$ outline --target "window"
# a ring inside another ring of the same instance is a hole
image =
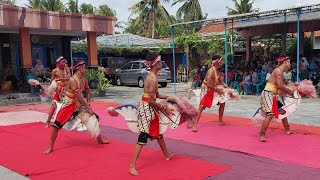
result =
[[[131,69],[132,63],[129,63],[125,65],[123,69],[126,70]]]
[[[142,69],[147,68],[145,64],[144,63],[140,63],[139,67],[140,65],[140,69]]]
[[[132,63],[133,65],[132,64],[132,69],[139,69],[139,63]]]

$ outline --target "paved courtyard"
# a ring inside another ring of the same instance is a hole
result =
[[[314,99],[304,98],[301,103],[296,112],[289,116],[289,123],[302,124],[316,126],[320,126],[320,98]],[[125,104],[137,104],[140,100],[143,89],[135,86],[113,86],[109,88],[108,87],[106,96],[102,98],[98,98],[106,101],[113,102],[119,102]],[[259,96],[251,95],[242,96],[241,100],[237,102],[235,101],[231,101],[227,102],[225,111],[225,115],[230,116],[238,116],[247,118],[251,118],[258,108],[260,106],[259,101]],[[177,96],[182,96],[186,97],[188,89],[190,88],[190,85],[186,83],[178,83],[176,88],[177,92]],[[159,92],[168,95],[174,95],[174,87],[172,83],[165,88],[159,88]],[[210,113],[218,113],[218,108],[213,108],[209,109],[206,109],[205,112]],[[190,100],[194,106],[198,106],[195,97]]]

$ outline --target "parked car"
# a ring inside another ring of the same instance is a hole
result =
[[[125,65],[124,66],[123,68],[117,70],[116,73],[116,84],[119,86],[123,84],[128,84],[137,85],[141,88],[144,87],[144,80],[147,75],[149,72],[146,65],[145,65],[143,60],[137,60],[135,61],[131,61]],[[170,84],[171,80],[171,72],[165,62],[162,62],[162,67],[161,71],[158,72],[158,82],[161,86],[162,87],[166,87],[169,82]]]

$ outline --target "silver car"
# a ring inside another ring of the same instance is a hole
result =
[[[125,65],[124,66],[123,68],[117,70],[116,75],[116,84],[119,86],[123,84],[126,84],[137,85],[141,88],[144,87],[144,80],[147,75],[149,72],[143,60],[138,60],[134,61],[131,61]],[[158,82],[161,86],[162,87],[166,87],[169,82],[170,84],[171,80],[171,72],[169,68],[167,67],[166,63],[162,61],[162,67],[161,71],[158,72]]]

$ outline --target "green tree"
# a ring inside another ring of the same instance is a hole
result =
[[[107,5],[103,5],[99,6],[97,14],[103,16],[114,16],[115,18],[116,14],[116,11],[112,9]]]
[[[28,2],[29,3],[25,4],[28,8],[37,9],[42,9],[42,7],[41,0],[28,0]]]
[[[80,6],[80,13],[85,14],[95,14],[95,8],[90,4],[82,3]]]
[[[0,4],[6,4],[11,5],[15,5],[16,1],[14,0],[0,0]]]
[[[177,11],[176,15],[177,19],[181,19],[186,22],[189,21],[194,21],[201,20],[205,19],[205,15],[204,17],[199,0],[174,0],[174,3],[173,1],[172,6],[176,5],[178,3],[183,3],[182,5]]]
[[[43,0],[41,1],[42,7],[42,9],[48,11],[59,11],[61,12],[65,10],[65,8],[63,4],[60,0]]]
[[[67,4],[69,6],[66,8],[66,12],[74,13],[78,13],[80,12],[79,9],[78,0],[69,0]]]
[[[138,15],[138,17],[134,19],[129,20],[130,25],[126,30],[132,33],[154,38],[159,36],[159,34],[154,34],[160,29],[155,29],[157,23],[161,22],[162,25],[168,25],[173,22],[171,17],[165,8],[161,5],[160,0],[142,0],[130,7],[129,10],[133,13],[130,15]],[[171,0],[162,0],[165,2],[169,2]]]
[[[234,9],[229,7],[227,7],[228,11],[228,13],[226,14],[231,15],[243,14],[247,13],[258,12],[259,10],[260,9],[253,8],[253,6],[254,0],[250,1],[252,0],[231,0],[234,2],[235,6],[235,8]]]

